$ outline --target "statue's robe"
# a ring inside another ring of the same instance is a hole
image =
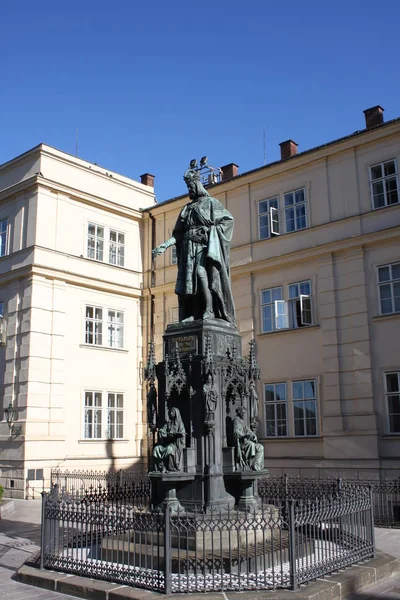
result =
[[[176,248],[178,271],[175,292],[180,296],[190,296],[198,294],[197,270],[200,265],[206,268],[208,276],[208,282],[213,300],[214,315],[235,325],[235,312],[230,279],[229,255],[234,223],[233,217],[217,199],[208,196],[201,196],[196,200],[186,205],[181,211],[172,234],[176,241]]]

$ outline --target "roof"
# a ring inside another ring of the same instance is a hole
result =
[[[260,171],[266,170],[278,164],[292,161],[323,149],[353,138],[369,133],[378,129],[382,129],[396,123],[400,123],[400,117],[399,117],[372,127],[358,130],[350,134],[326,143],[301,152],[285,159],[280,159],[245,172],[241,173],[230,179],[208,186],[207,189],[213,189],[230,181],[237,180],[241,178]],[[186,197],[188,194],[186,193],[160,202],[155,206],[158,206],[173,202]],[[153,206],[143,209],[144,212],[156,208]]]

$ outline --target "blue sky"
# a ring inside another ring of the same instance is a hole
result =
[[[322,0],[290,0],[275,2],[268,0],[207,0],[197,3],[180,0],[135,0],[95,1],[3,0],[1,7],[0,64],[0,164],[43,142],[75,155],[76,131],[79,127],[79,157],[136,179],[145,172],[156,174],[156,192],[159,202],[185,192],[182,175],[190,160],[207,154],[212,165],[221,166],[235,161],[243,172],[260,166],[264,163],[263,132],[265,127],[267,163],[279,159],[279,142],[291,138],[298,142],[300,152],[364,127],[363,109],[380,103],[385,109],[385,121],[400,115],[400,94],[398,30],[400,1],[393,0],[377,3],[366,0],[338,0],[329,3]]]

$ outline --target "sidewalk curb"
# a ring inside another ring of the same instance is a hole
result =
[[[2,503],[0,505],[0,520],[13,512],[14,512],[15,506],[14,501],[10,499],[4,499]]]
[[[263,590],[257,591],[233,592],[189,593],[190,597],[194,600],[226,600],[237,598],[245,593],[246,599],[269,600],[302,600],[342,600],[351,595],[392,577],[400,572],[400,560],[382,552],[377,552],[375,558],[351,567],[336,574],[315,581],[303,586],[297,591],[281,589],[274,591]],[[43,570],[24,564],[15,574],[14,579],[23,583],[89,600],[136,600],[166,598],[177,600],[188,599],[188,594],[173,594],[169,596],[139,588],[134,588],[118,583],[112,583],[49,570]]]

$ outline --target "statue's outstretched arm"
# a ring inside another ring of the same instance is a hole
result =
[[[154,249],[152,251],[152,259],[154,260],[158,255],[162,254],[170,247],[176,244],[176,240],[173,236],[164,242]]]

